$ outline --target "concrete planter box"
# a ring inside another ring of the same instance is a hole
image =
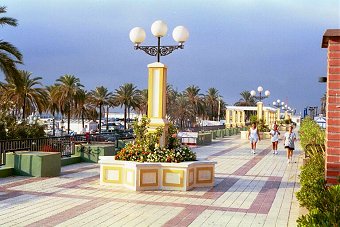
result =
[[[14,174],[17,175],[27,176],[42,177],[54,177],[60,175],[61,165],[61,154],[58,152],[49,152],[27,151],[18,151],[18,152],[6,154],[6,162],[7,160],[6,166],[14,168]]]
[[[213,133],[199,133],[198,136],[197,141],[197,145],[208,145],[212,143],[213,135]]]
[[[76,145],[75,148],[75,156],[79,156],[80,157],[82,162],[91,162],[98,163],[99,159],[99,156],[112,156],[116,154],[115,151],[115,145],[113,144],[84,144],[80,145]]]
[[[101,156],[99,161],[100,165],[100,185],[120,185],[135,191],[152,190],[171,190],[186,191],[196,187],[210,187],[214,186],[215,162],[209,161],[196,161],[177,163],[143,163],[128,161],[115,160],[114,157],[105,156]]]
[[[249,140],[248,139],[248,131],[243,131],[239,132],[241,133],[241,139]]]
[[[262,139],[270,139],[271,137],[270,132],[259,132],[261,140]]]

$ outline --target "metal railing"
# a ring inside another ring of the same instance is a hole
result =
[[[105,142],[115,143],[115,147],[118,147],[118,140],[130,139],[131,137],[123,135],[124,136],[116,135],[109,133],[103,133],[101,134],[83,134],[71,136],[49,137],[45,137],[33,139],[26,139],[4,140],[0,140],[0,166],[6,164],[6,153],[10,152],[21,151],[35,151],[56,152],[60,152],[62,157],[69,157],[75,153],[75,145],[82,143]]]

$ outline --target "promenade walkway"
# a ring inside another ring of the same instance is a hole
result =
[[[123,188],[99,186],[99,164],[84,163],[63,167],[61,176],[53,178],[12,177],[0,179],[0,226],[165,226],[296,226],[296,220],[299,214],[299,206],[294,194],[299,188],[298,180],[299,168],[302,163],[302,157],[297,149],[292,160],[296,163],[287,164],[282,142],[279,145],[279,155],[271,154],[270,140],[263,140],[259,142],[256,156],[250,153],[249,145],[247,141],[239,139],[239,135],[226,138],[215,141],[209,146],[194,148],[199,157],[217,161],[216,172],[216,184],[214,188],[195,189],[187,192],[170,191],[158,191],[132,192]]]

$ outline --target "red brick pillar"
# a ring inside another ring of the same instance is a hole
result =
[[[322,48],[328,48],[328,55],[327,78],[327,96],[326,115],[327,119],[326,132],[326,178],[328,184],[337,184],[337,179],[340,175],[340,29],[328,29],[325,33],[323,37],[322,44]]]

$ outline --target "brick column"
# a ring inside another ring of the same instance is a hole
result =
[[[327,79],[327,92],[326,115],[326,178],[328,184],[337,184],[337,179],[340,175],[340,29],[328,29],[325,33],[323,37],[322,44],[322,48],[328,48],[328,56]]]

